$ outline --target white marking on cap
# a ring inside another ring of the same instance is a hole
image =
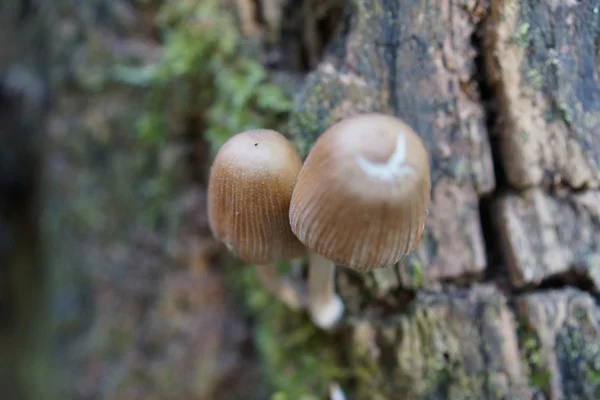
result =
[[[357,156],[357,161],[359,165],[366,174],[372,177],[390,181],[395,179],[399,176],[406,175],[415,176],[416,172],[413,167],[405,164],[406,158],[406,137],[404,132],[400,131],[397,136],[396,147],[394,152],[387,161],[386,163],[378,163],[372,162],[366,159],[361,155]]]

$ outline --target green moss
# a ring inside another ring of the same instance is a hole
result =
[[[402,392],[405,398],[418,399],[436,399],[440,398],[467,399],[477,398],[484,383],[481,376],[468,375],[467,370],[457,354],[456,350],[460,340],[448,332],[444,325],[447,321],[435,312],[431,313],[426,308],[415,310],[407,315],[400,315],[393,321],[388,321],[385,326],[374,326],[371,322],[363,321],[355,326],[352,358],[353,367],[358,385],[357,399],[385,399],[394,398]]]
[[[556,335],[556,355],[566,398],[600,398],[600,345],[595,329],[592,324],[584,323],[579,326],[568,324]],[[577,321],[590,321],[590,316],[585,310],[579,310],[583,317]]]
[[[539,90],[543,89],[544,83],[544,78],[542,74],[537,70],[536,69],[532,69],[526,72],[526,79],[527,81],[534,89]]]
[[[340,79],[339,75],[317,72],[309,76],[301,92],[296,96],[295,101],[287,130],[292,137],[295,145],[302,158],[305,158],[319,136],[334,123],[351,112],[381,110],[385,108],[381,92],[374,82],[364,82],[356,76],[357,82],[345,82]]]
[[[232,271],[231,278],[238,290],[243,293],[244,301],[256,319],[254,325],[254,339],[264,366],[264,377],[269,387],[271,399],[310,399],[323,398],[331,381],[345,379],[350,373],[343,367],[334,349],[332,336],[316,328],[303,311],[292,311],[275,299],[262,288],[253,267],[239,268]]]
[[[514,42],[520,47],[518,48],[524,49],[528,46],[529,40],[530,24],[527,22],[521,22],[517,27],[515,33],[513,37]]]
[[[591,129],[592,128],[598,126],[600,126],[600,113],[597,113],[588,111],[584,113],[583,118],[583,122],[584,126]]]
[[[350,347],[351,353],[352,371],[357,382],[360,382],[356,395],[356,399],[364,399],[381,400],[390,398],[390,383],[384,373],[374,354],[380,354],[379,345],[377,342],[377,330],[370,322],[362,320],[354,325],[352,343]]]
[[[174,115],[182,115],[184,119],[197,124],[215,151],[233,134],[252,128],[275,128],[286,116],[291,107],[291,102],[278,87],[269,82],[266,71],[259,62],[241,53],[242,39],[231,11],[221,6],[219,0],[202,1],[187,1],[165,2],[158,17],[158,25],[164,36],[164,45],[161,60],[154,64],[142,66],[120,66],[114,70],[116,79],[138,86],[148,87],[150,91],[148,109],[138,122],[138,137],[146,143],[159,145],[166,140],[165,131],[178,128],[168,125]],[[185,130],[188,126],[178,127]]]
[[[574,111],[571,106],[572,105],[565,103],[567,102],[557,102],[556,105],[556,110],[559,118],[568,126],[573,124],[574,120],[573,121],[574,115]]]
[[[466,399],[475,398],[482,384],[476,377],[468,376],[461,362],[453,357],[454,349],[458,347],[457,339],[451,335],[444,335],[443,319],[435,314],[431,314],[424,309],[419,309],[410,316],[402,319],[401,328],[403,343],[398,349],[398,364],[401,369],[401,380],[412,383],[412,387],[401,387],[416,398],[436,398],[447,396],[454,399]],[[416,368],[417,364],[421,368]]]
[[[534,332],[527,328],[525,324],[521,323],[518,328],[518,335],[521,347],[522,361],[525,367],[529,372],[529,381],[530,385],[537,388],[547,394],[549,393],[549,387],[551,375],[550,372],[546,366],[545,355],[538,338]]]
[[[399,287],[398,273],[396,267],[391,268],[378,268],[372,271],[366,276],[369,276],[373,282],[374,286],[370,291],[376,291],[380,293],[386,293]],[[368,285],[366,281],[364,282]]]
[[[325,99],[325,94],[326,90],[323,83],[316,83],[317,75],[313,75],[308,78],[305,91],[298,96],[294,109],[294,113],[289,123],[288,132],[292,135],[295,146],[302,158],[305,158],[318,137],[332,122],[330,113],[325,113],[328,115],[320,119],[319,112],[322,108],[322,104]]]
[[[417,290],[424,287],[426,283],[426,278],[424,265],[422,263],[415,254],[411,254],[407,259],[404,264],[404,268],[405,276],[407,277],[403,283],[406,286],[412,289]]]

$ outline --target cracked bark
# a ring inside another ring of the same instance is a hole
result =
[[[349,359],[358,372],[355,387],[358,399],[414,398],[493,399],[571,398],[592,399],[598,397],[600,371],[598,302],[600,225],[598,187],[600,144],[598,140],[600,101],[598,51],[600,24],[597,2],[469,1],[447,1],[349,0],[346,24],[298,95],[289,131],[300,151],[306,155],[315,139],[334,121],[359,112],[378,111],[400,116],[418,131],[432,154],[432,204],[423,239],[412,257],[394,270],[380,270],[361,277],[346,271],[339,273],[338,283],[348,309]],[[504,262],[488,276],[485,244],[489,253],[500,253]],[[492,206],[490,214],[479,211],[479,201],[485,197]],[[492,151],[489,138],[497,133],[499,148]],[[492,152],[501,159],[496,160],[498,176],[494,175]],[[406,289],[417,294],[407,305]],[[474,37],[474,33],[484,36],[480,44]],[[508,276],[508,286],[500,283],[503,276]],[[545,292],[549,282],[558,288]]]
[[[600,79],[599,45],[600,29],[599,3],[592,1],[574,4],[549,2],[516,4],[505,1],[492,2],[486,37],[485,55],[489,81],[498,100],[499,116],[500,154],[509,185],[514,189],[497,200],[497,228],[504,244],[513,285],[519,286],[534,283],[557,274],[574,271],[593,282],[595,291],[600,290],[599,221],[600,201],[598,186],[600,163]]]

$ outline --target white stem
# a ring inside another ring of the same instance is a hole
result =
[[[334,326],[343,316],[344,308],[343,302],[335,292],[334,284],[335,272],[335,263],[320,255],[314,252],[310,252],[308,279],[308,306],[311,317],[314,323],[318,326],[324,329],[328,329]]]
[[[262,285],[270,292],[281,300],[285,304],[292,309],[297,310],[304,308],[306,301],[306,295],[301,287],[291,280],[280,276],[275,262],[262,265],[257,265],[257,273]]]

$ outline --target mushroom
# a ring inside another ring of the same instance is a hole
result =
[[[292,280],[280,278],[275,262],[279,260],[289,260],[302,256],[306,250],[291,231],[288,216],[291,197],[295,182],[302,165],[302,160],[290,142],[281,134],[275,131],[266,129],[255,129],[236,134],[222,146],[216,156],[211,168],[208,189],[208,211],[209,225],[214,237],[223,243],[242,260],[250,264],[256,264],[259,277],[265,287],[291,308],[298,309],[304,306],[304,293]]]
[[[323,328],[330,328],[342,318],[344,306],[334,288],[335,265],[340,264],[362,273],[396,264],[412,251],[421,238],[430,201],[430,169],[427,151],[418,135],[405,123],[396,117],[380,114],[364,114],[347,118],[333,125],[319,137],[306,159],[297,179],[291,201],[289,217],[292,231],[310,251],[310,261],[308,281],[308,308],[314,323]]]

